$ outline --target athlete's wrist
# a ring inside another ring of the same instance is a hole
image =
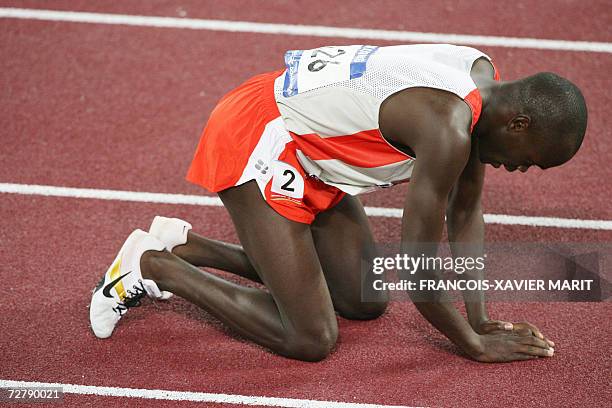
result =
[[[484,352],[484,345],[482,340],[482,336],[475,331],[473,329],[466,338],[464,344],[460,345],[461,349],[468,355],[473,358],[480,355]]]
[[[486,312],[484,313],[478,313],[468,314],[468,321],[470,325],[475,332],[482,335],[481,330],[482,326],[490,320]]]
[[[472,302],[467,302],[466,300],[465,304],[467,315],[467,319],[470,325],[475,331],[479,333],[480,327],[485,323],[490,320],[488,315],[484,301]]]

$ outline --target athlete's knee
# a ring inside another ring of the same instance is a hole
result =
[[[304,361],[309,361],[314,362],[323,360],[330,354],[336,343],[338,335],[337,321],[332,324],[328,324],[315,330],[309,330],[308,332],[296,333],[291,336],[286,343],[285,353],[288,357]]]
[[[346,303],[337,305],[336,309],[339,315],[347,319],[354,320],[370,320],[375,319],[384,314],[388,305],[387,299],[374,302],[361,302],[349,304]]]
[[[292,342],[288,345],[289,356],[298,360],[314,362],[320,361],[326,358],[331,352],[336,343],[337,337],[337,332],[327,331],[315,336],[308,336]]]

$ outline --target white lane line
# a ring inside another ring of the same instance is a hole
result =
[[[36,185],[5,183],[0,183],[0,193],[7,193],[61,197],[84,198],[125,201],[155,203],[196,205],[205,206],[223,206],[221,200],[217,197],[177,194],[157,193],[99,189],[81,188],[63,187],[43,185]]]
[[[218,197],[178,194],[158,193],[82,188],[63,187],[44,185],[35,185],[8,183],[0,183],[0,193],[8,193],[28,195],[81,198],[154,203],[208,206],[224,206]],[[484,214],[485,223],[493,224],[516,225],[539,227],[572,228],[602,230],[612,230],[612,220],[591,220],[564,218],[508,215],[496,214]],[[369,216],[376,217],[402,218],[402,209],[381,207],[365,207],[366,212]]]
[[[113,14],[64,11],[12,8],[0,8],[0,18],[9,18],[86,23],[148,27],[189,29],[288,35],[394,41],[436,43],[449,43],[484,46],[527,48],[538,49],[612,53],[612,43],[606,42],[575,41],[528,38],[451,34],[371,29],[347,28],[326,26],[300,25],[200,19]]]
[[[219,403],[228,404],[299,408],[411,408],[406,406],[359,403],[352,403],[329,401],[271,397],[194,392],[146,389],[94,386],[56,383],[4,380],[0,379],[0,387],[4,388],[19,387],[61,387],[64,393],[87,395],[95,395],[111,397],[121,397],[181,401]]]

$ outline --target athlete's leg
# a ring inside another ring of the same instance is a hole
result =
[[[188,231],[187,242],[174,248],[172,253],[191,264],[197,266],[214,268],[226,271],[249,279],[257,282],[261,282],[261,280],[244,251],[242,246],[206,238],[192,231]]]
[[[330,296],[308,225],[291,221],[279,215],[265,203],[257,186],[253,181],[243,185],[225,190],[219,194],[232,217],[245,252],[269,292],[234,284],[201,270],[167,251],[162,252],[150,251],[143,256],[141,264],[143,277],[152,279],[158,284],[160,289],[170,291],[205,309],[244,336],[285,356],[305,360],[315,361],[324,358],[334,345],[337,337],[337,324]]]
[[[369,292],[368,300],[375,300],[372,302],[362,302],[361,290],[362,278],[366,280],[366,285],[371,288],[371,282],[374,277],[372,273],[372,261],[376,254],[376,250],[368,219],[361,202],[355,197],[347,195],[343,200],[331,209],[318,215],[311,227],[317,251],[331,294],[334,306],[340,315],[346,318],[363,320],[376,318],[385,312],[388,300],[386,292]]]

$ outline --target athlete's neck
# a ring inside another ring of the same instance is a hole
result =
[[[477,77],[478,78],[473,78],[481,96],[482,104],[480,118],[474,130],[476,136],[484,130],[489,129],[490,122],[494,121],[496,100],[499,90],[503,83],[489,78]]]

